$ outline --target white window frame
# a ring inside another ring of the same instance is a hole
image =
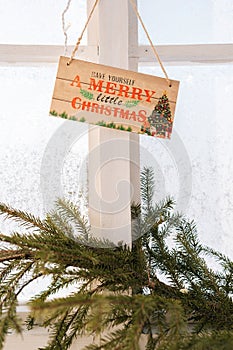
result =
[[[166,64],[179,65],[183,64],[188,65],[204,64],[233,63],[233,44],[200,44],[188,45],[157,45],[156,47],[162,61]],[[58,63],[58,56],[64,55],[64,45],[18,45],[0,44],[0,64],[5,66],[12,65],[21,65]],[[156,58],[155,58],[150,46],[144,45],[140,45],[137,47],[134,46],[129,48],[129,58],[137,58],[139,65],[157,65]],[[78,56],[81,59],[90,59],[94,61],[98,61],[99,49],[97,45],[85,45],[79,47]],[[70,54],[74,46],[68,46],[67,50]]]

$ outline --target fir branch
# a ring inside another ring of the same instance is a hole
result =
[[[20,210],[15,209],[5,204],[1,203],[0,204],[0,215],[4,215],[8,218],[12,219],[17,222],[22,226],[26,227],[27,228],[37,228],[41,230],[48,231],[49,231],[49,229],[45,223],[41,220],[33,215]]]
[[[1,253],[0,262],[8,261],[13,260],[17,260],[28,259],[30,258],[30,254],[31,253],[20,250],[0,250]]]
[[[151,211],[153,207],[154,186],[154,182],[153,169],[151,168],[146,168],[144,167],[142,172],[141,173],[141,179],[140,177],[141,183],[141,190],[142,200],[143,204],[142,207],[148,215]]]
[[[16,311],[18,297],[24,288],[29,285],[36,279],[45,276],[52,277],[49,286],[31,299],[32,313],[31,319],[35,320],[38,314],[44,314],[43,327],[51,327],[51,338],[44,350],[67,350],[78,335],[85,333],[91,335],[108,331],[107,335],[101,338],[101,344],[93,344],[87,347],[88,350],[127,350],[138,349],[141,333],[148,334],[146,350],[174,350],[221,349],[221,339],[225,341],[230,350],[232,346],[233,312],[232,291],[233,287],[233,263],[229,258],[201,244],[194,223],[190,222],[181,215],[173,213],[174,202],[169,198],[158,204],[153,204],[154,180],[152,170],[145,169],[142,182],[143,203],[132,207],[134,243],[131,250],[125,245],[116,246],[106,240],[100,240],[90,236],[90,229],[87,220],[72,202],[60,200],[57,204],[57,209],[47,215],[46,219],[42,220],[31,215],[4,205],[0,205],[0,211],[9,219],[15,218],[17,223],[27,228],[25,233],[14,232],[11,236],[0,235],[0,241],[4,243],[0,257],[0,349],[2,349],[8,329],[21,330]],[[213,271],[208,265],[206,259],[209,254],[219,262],[220,272]],[[57,298],[55,294],[62,289],[73,286],[73,292],[62,298]],[[171,248],[168,241],[172,242]]]
[[[77,208],[72,202],[65,200],[59,199],[57,202],[57,211],[62,219],[63,217],[65,221],[66,220],[69,220],[70,224],[73,223],[78,231],[78,232],[82,234],[84,238],[88,239],[90,229],[89,231],[87,220],[85,220],[83,216],[81,216],[80,212]]]

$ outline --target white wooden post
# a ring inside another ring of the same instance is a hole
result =
[[[115,243],[123,242],[131,246],[132,242],[131,227],[131,202],[140,202],[140,170],[139,135],[126,132],[122,132],[94,126],[89,128],[89,208],[90,222],[93,230],[93,234],[97,237],[106,238]],[[96,45],[98,48],[98,59],[99,63],[126,69],[137,70],[137,58],[129,58],[130,47],[138,45],[137,26],[137,19],[128,0],[101,0],[88,29],[88,45]],[[89,12],[94,0],[87,0]]]

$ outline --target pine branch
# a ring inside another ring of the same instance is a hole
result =
[[[24,252],[21,250],[0,250],[1,252],[0,262],[8,261],[12,260],[16,260],[29,259],[31,257],[29,251],[28,253]]]
[[[32,228],[42,230],[48,232],[50,231],[50,229],[46,224],[46,223],[33,215],[20,210],[15,209],[5,204],[1,203],[0,204],[0,215],[3,215],[10,219],[12,219],[17,222],[22,226],[26,227],[27,228]]]
[[[78,232],[82,233],[83,237],[87,239],[88,239],[90,229],[89,231],[87,220],[85,220],[83,216],[80,215],[80,212],[72,202],[65,200],[59,199],[57,202],[57,211],[60,215],[62,219],[63,217],[65,220],[69,219],[70,223],[73,223]]]
[[[141,193],[142,197],[143,205],[142,207],[147,214],[148,215],[151,211],[153,206],[154,186],[154,177],[152,168],[146,168],[144,167],[142,172],[141,173]]]
[[[231,350],[233,322],[233,263],[229,258],[202,245],[198,238],[196,226],[181,215],[173,213],[174,202],[169,198],[158,204],[153,204],[154,188],[154,177],[151,169],[144,169],[142,176],[142,205],[133,204],[132,210],[134,243],[131,250],[125,245],[116,246],[111,242],[91,237],[88,222],[76,206],[68,201],[58,200],[57,209],[47,215],[45,220],[1,204],[0,212],[8,218],[15,219],[18,224],[25,227],[25,233],[14,232],[11,236],[0,235],[0,240],[5,245],[0,251],[0,349],[2,349],[8,329],[21,330],[16,311],[18,297],[26,286],[30,285],[35,279],[45,276],[51,276],[51,282],[47,288],[31,299],[32,314],[27,323],[32,326],[38,314],[44,314],[43,327],[51,327],[51,338],[44,350],[68,350],[76,337],[84,333],[91,335],[108,331],[107,335],[101,338],[101,345],[93,344],[87,347],[88,350],[137,350],[141,333],[148,334],[146,350],[181,350],[216,349],[223,339]],[[219,263],[221,271],[212,271],[206,260],[207,255],[214,257]],[[57,291],[73,286],[73,292],[62,298],[56,298]]]

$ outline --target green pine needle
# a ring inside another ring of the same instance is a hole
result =
[[[202,244],[199,238],[195,224],[179,214],[174,213],[174,201],[168,198],[158,204],[154,203],[154,189],[155,181],[152,169],[144,168],[141,175],[142,204],[132,204],[132,235],[134,239],[132,249],[122,244],[116,246],[111,242],[92,237],[88,221],[75,204],[65,200],[58,200],[55,209],[43,219],[1,203],[0,212],[6,219],[14,220],[20,227],[21,231],[8,235],[0,234],[0,349],[3,349],[7,333],[11,329],[21,334],[23,328],[16,312],[19,297],[26,287],[35,281],[46,277],[50,277],[50,282],[44,290],[36,293],[29,303],[31,311],[26,323],[27,327],[31,328],[37,323],[50,330],[49,342],[42,350],[68,350],[80,335],[98,336],[99,341],[87,346],[85,350],[141,350],[139,344],[142,337],[146,339],[146,350],[231,350],[233,346],[233,262],[226,256]],[[207,256],[215,259],[219,267],[218,271],[213,271],[208,265]],[[56,297],[57,293],[67,288],[67,294],[64,298]],[[72,286],[72,293],[68,291]]]

